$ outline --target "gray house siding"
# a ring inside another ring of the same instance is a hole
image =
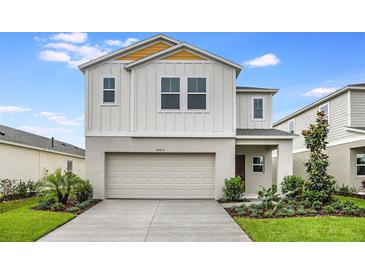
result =
[[[354,127],[365,127],[365,92],[363,91],[356,91],[352,90],[351,93],[351,126]]]

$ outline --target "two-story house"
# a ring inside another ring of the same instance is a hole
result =
[[[305,176],[305,168],[304,164],[308,159],[308,151],[305,147],[303,134],[301,134],[302,130],[307,129],[311,123],[315,122],[317,112],[322,111],[326,114],[329,124],[328,145],[325,153],[329,155],[329,173],[336,178],[338,184],[359,188],[361,184],[365,179],[365,83],[346,86],[285,117],[274,124],[274,128],[287,131],[298,135],[293,141],[293,171],[295,175]]]
[[[260,88],[236,87],[236,79],[242,69],[240,65],[184,42],[178,41],[164,35],[158,35],[95,59],[79,66],[85,77],[86,94],[85,98],[86,176],[94,186],[96,198],[194,198],[217,199],[221,198],[225,179],[239,174],[246,183],[246,194],[255,195],[260,186],[270,186],[272,182],[271,152],[278,149],[277,179],[279,183],[285,175],[292,174],[292,142],[293,134],[272,128],[272,97],[278,90]]]

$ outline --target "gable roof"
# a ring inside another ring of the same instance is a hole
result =
[[[56,140],[54,140],[54,144],[52,147],[52,142],[51,138],[41,136],[20,130],[9,127],[0,124],[0,142],[8,143],[6,142],[19,144],[24,146],[28,146],[36,148],[43,150],[51,151],[78,156],[85,157],[85,150],[79,147],[75,146],[71,144]]]
[[[173,45],[180,43],[181,42],[172,38],[162,34],[159,34],[154,36],[133,44],[127,47],[122,48],[94,59],[82,64],[77,67],[83,72],[88,68],[92,66],[110,59],[114,58],[118,56],[132,51],[143,46],[144,45],[151,44],[158,41],[163,41],[169,43]]]
[[[279,89],[270,88],[252,87],[241,86],[237,86],[236,89],[237,92],[254,92],[271,93],[277,93]]]
[[[287,116],[273,123],[273,126],[276,126],[300,114],[312,108],[320,105],[331,99],[340,95],[345,92],[346,92],[351,89],[365,90],[365,83],[357,83],[359,84],[354,84],[348,85],[331,93],[312,103]]]
[[[125,66],[126,69],[130,69],[136,66],[144,63],[148,61],[175,53],[181,50],[185,49],[189,50],[193,52],[212,59],[222,63],[235,69],[236,69],[238,75],[242,68],[242,66],[235,63],[224,58],[209,52],[196,47],[184,42],[183,42],[171,47],[164,50],[148,56],[130,63]]]
[[[177,52],[184,49],[215,60],[235,69],[236,71],[236,75],[238,75],[242,69],[242,66],[229,60],[194,46],[184,42],[179,41],[169,37],[162,34],[160,34],[150,38],[134,44],[128,47],[120,49],[92,60],[83,64],[79,65],[79,69],[83,72],[89,67],[116,57],[122,54],[127,53],[146,44],[149,44],[161,40],[167,41],[167,42],[172,44],[172,46],[166,49],[147,56],[143,58],[133,61],[129,63],[124,67],[127,69],[131,69],[131,68],[146,62],[153,59],[169,55]]]

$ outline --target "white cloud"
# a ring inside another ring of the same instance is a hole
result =
[[[14,114],[12,113],[17,113],[28,112],[32,110],[30,108],[26,108],[17,106],[0,106],[0,114],[5,113]]]
[[[333,92],[338,88],[332,87],[326,87],[328,88],[318,87],[320,88],[315,88],[303,94],[302,96],[307,97],[320,97],[328,94]]]
[[[75,119],[79,121],[84,121],[85,119],[85,115],[82,115],[78,117]]]
[[[39,59],[51,62],[61,62],[67,64],[69,67],[74,68],[81,64],[106,54],[110,51],[107,46],[117,46],[126,47],[138,41],[138,39],[130,37],[124,40],[105,40],[100,45],[87,43],[87,33],[59,33],[42,40],[38,37],[33,38],[37,41],[40,42],[43,49],[39,54]]]
[[[72,33],[60,33],[52,36],[51,39],[53,40],[69,42],[74,43],[84,43],[87,39],[87,33],[74,32]]]
[[[55,51],[51,50],[40,51],[39,58],[42,60],[56,62],[64,62],[69,63],[71,60],[71,56],[64,52]]]
[[[34,126],[21,126],[23,127],[18,127],[18,129],[32,133],[40,135],[44,135],[49,136],[55,134],[65,134],[75,132],[71,129],[65,128],[45,128]]]
[[[47,43],[44,47],[48,48],[61,49],[62,49],[74,52],[75,51],[77,50],[77,46],[70,43],[62,42],[55,43],[51,42],[53,43]]]
[[[116,46],[125,47],[130,46],[130,45],[139,41],[137,38],[130,37],[123,41],[119,40],[105,40],[104,43],[109,46]]]
[[[250,67],[259,67],[274,66],[280,63],[281,61],[277,56],[271,53],[269,53],[253,59],[246,61],[245,64],[246,65]]]
[[[84,115],[78,117],[74,119],[69,118],[62,113],[58,113],[54,112],[43,111],[35,115],[37,117],[47,117],[48,120],[55,122],[61,125],[72,126],[79,126],[83,124],[84,119]]]
[[[41,112],[35,115],[36,117],[40,117],[43,116],[48,117],[58,115],[62,115],[62,113],[58,113],[45,111],[43,112]]]

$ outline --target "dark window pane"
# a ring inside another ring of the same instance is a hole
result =
[[[115,91],[112,91],[104,90],[103,95],[103,102],[108,103],[115,102]]]
[[[363,155],[357,155],[357,164],[365,164],[365,154]]]
[[[197,78],[197,92],[206,92],[206,78]]]
[[[180,92],[180,79],[178,78],[171,78],[171,92]]]
[[[164,92],[170,92],[171,88],[170,87],[170,78],[161,78],[161,91]]]
[[[67,170],[68,172],[72,172],[73,161],[72,160],[68,160],[67,163]]]
[[[357,175],[365,175],[365,166],[357,166]]]
[[[180,109],[180,98],[179,94],[162,94],[161,97],[161,109]]]
[[[113,78],[104,78],[103,87],[105,89],[115,89],[115,79]]]
[[[206,95],[204,94],[189,94],[188,97],[188,109],[206,109]]]
[[[254,118],[257,119],[262,119],[263,117],[263,110],[261,109],[256,109],[255,107],[254,112]]]
[[[263,157],[253,157],[253,163],[256,164],[263,164]]]
[[[253,172],[263,172],[263,166],[261,165],[254,165],[253,168]]]
[[[262,109],[263,107],[263,100],[261,99],[254,99],[254,107],[255,109],[259,108]]]
[[[188,92],[196,92],[197,88],[196,90],[197,83],[196,85],[196,78],[188,78]]]

